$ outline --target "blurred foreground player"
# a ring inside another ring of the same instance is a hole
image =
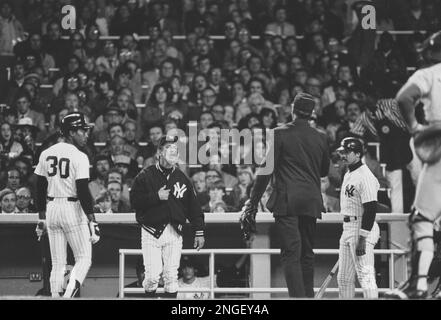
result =
[[[397,98],[401,111],[410,131],[413,135],[414,151],[423,163],[422,169],[419,175],[413,207],[409,220],[409,226],[411,233],[411,275],[407,282],[397,289],[386,293],[386,297],[400,299],[425,299],[428,295],[428,286],[427,281],[428,273],[434,254],[433,230],[435,222],[441,213],[441,87],[441,31],[426,39],[422,48],[425,59],[430,66],[416,71],[398,93]],[[415,114],[415,106],[419,101],[423,103],[425,116],[428,125],[424,126],[418,123]],[[434,298],[441,299],[441,294],[437,293]]]
[[[65,116],[61,123],[61,130],[66,142],[59,142],[42,152],[35,173],[38,177],[37,184],[37,206],[39,213],[39,220],[36,231],[39,239],[47,229],[49,240],[52,263],[50,282],[52,298],[62,296],[68,243],[74,253],[75,263],[70,276],[70,280],[64,293],[63,297],[69,298],[74,296],[79,289],[86,276],[91,264],[92,243],[98,242],[100,237],[98,225],[95,220],[93,212],[92,198],[88,187],[89,177],[89,161],[87,155],[79,150],[86,145],[89,128],[82,113],[72,113]]]

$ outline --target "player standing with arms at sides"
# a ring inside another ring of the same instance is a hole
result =
[[[419,175],[413,208],[409,218],[409,226],[411,233],[411,276],[400,288],[386,293],[386,297],[401,299],[425,299],[428,295],[427,276],[434,252],[433,233],[434,222],[441,214],[441,164],[440,155],[441,133],[441,30],[427,39],[423,44],[422,50],[425,57],[430,66],[416,71],[398,93],[396,98],[403,116],[414,138],[415,146],[415,151],[424,164]],[[423,103],[425,118],[429,126],[424,126],[418,123],[415,114],[415,106],[420,100]],[[424,136],[429,137],[427,141],[428,152],[421,154],[417,143]],[[441,298],[441,293],[434,297]]]
[[[349,299],[354,297],[355,289],[355,273],[363,290],[364,298],[378,298],[378,290],[375,277],[374,258],[374,248],[379,238],[379,228],[375,220],[377,209],[377,196],[380,185],[377,179],[370,170],[361,160],[364,153],[364,144],[360,139],[349,137],[342,140],[340,146],[337,150],[341,158],[348,166],[341,188],[340,197],[341,212],[344,216],[343,231],[340,241],[339,250],[339,270],[337,278],[339,289],[339,297],[343,299]]]
[[[37,177],[37,207],[39,214],[39,221],[36,231],[38,238],[47,230],[49,240],[52,262],[52,269],[50,279],[52,297],[61,297],[63,288],[67,249],[67,242],[74,253],[75,264],[72,270],[69,283],[63,297],[70,298],[74,296],[83,282],[91,265],[92,245],[99,241],[100,236],[99,229],[94,217],[92,199],[88,186],[89,178],[89,161],[87,155],[79,150],[86,145],[89,128],[85,121],[84,116],[80,113],[72,113],[65,116],[61,122],[61,129],[65,142],[59,142],[42,152],[35,173]]]
[[[141,242],[145,272],[143,284],[147,297],[155,298],[161,272],[162,272],[164,281],[165,298],[176,298],[178,289],[178,270],[181,258],[183,225],[189,220],[195,233],[194,248],[200,250],[204,245],[204,216],[191,181],[177,166],[179,158],[178,149],[176,143],[179,137],[163,136],[159,142],[157,155],[159,159],[157,163],[142,170],[135,179],[130,194],[131,204],[136,213],[136,219],[142,228],[142,237]]]

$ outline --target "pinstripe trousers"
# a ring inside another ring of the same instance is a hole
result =
[[[182,247],[182,238],[169,223],[159,239],[156,238],[144,229],[142,229],[142,237],[141,241],[143,257],[145,269],[145,277],[143,282],[143,286],[146,292],[154,292],[158,287],[160,277],[162,272],[164,283],[164,291],[170,293],[178,292],[178,270],[180,262]]]
[[[339,254],[339,270],[337,278],[339,289],[339,297],[343,299],[350,299],[354,297],[355,291],[355,274],[362,288],[364,297],[372,299],[378,298],[378,290],[375,277],[374,258],[374,248],[379,238],[379,228],[377,223],[375,222],[370,234],[366,239],[366,253],[362,256],[356,256],[356,248],[359,237],[359,232],[361,225],[361,219],[350,222],[343,223],[343,232],[340,239]]]
[[[70,202],[63,198],[48,201],[46,217],[52,264],[52,269],[50,277],[51,293],[58,293],[63,291],[64,277],[67,255],[67,242],[71,248],[75,259],[75,263],[70,276],[70,281],[78,281],[82,284],[91,265],[92,246],[90,240],[90,233],[87,218],[84,213],[79,202]]]

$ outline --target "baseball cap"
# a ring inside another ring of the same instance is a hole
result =
[[[108,114],[110,112],[117,112],[121,115],[122,115],[123,117],[124,113],[117,105],[113,104],[112,104],[107,108],[105,113]]]
[[[311,95],[306,93],[298,93],[295,98],[292,104],[292,109],[293,113],[298,114],[305,116],[311,116],[316,104],[315,98]]]
[[[180,267],[182,269],[186,267],[191,267],[196,268],[196,264],[193,258],[192,258],[188,256],[184,256],[181,258]]]
[[[32,119],[29,117],[26,117],[18,119],[18,121],[16,125],[18,127],[27,127],[32,129],[33,130],[38,130],[38,127],[34,124]]]
[[[164,135],[166,136],[161,137],[158,144],[159,148],[161,148],[168,144],[172,144],[177,142],[178,141],[178,137],[176,136]]]

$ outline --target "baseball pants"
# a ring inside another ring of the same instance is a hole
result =
[[[63,291],[64,278],[67,255],[67,242],[71,248],[75,259],[75,264],[71,272],[70,281],[76,280],[82,284],[91,265],[92,246],[90,240],[90,233],[88,225],[88,221],[80,205],[79,201],[71,202],[64,198],[60,198],[48,202],[46,218],[52,263],[52,269],[50,277],[51,293],[59,293]]]
[[[356,248],[359,237],[359,232],[361,225],[361,218],[354,221],[343,223],[343,232],[340,239],[339,254],[339,270],[337,278],[339,289],[339,297],[343,299],[350,299],[354,297],[355,293],[355,276],[356,274],[365,298],[378,298],[378,290],[375,277],[374,258],[374,248],[379,238],[379,228],[376,222],[366,240],[366,253],[362,256],[356,256]]]
[[[141,241],[143,257],[145,269],[145,277],[143,282],[143,286],[146,292],[153,292],[157,289],[161,273],[162,273],[164,282],[164,291],[170,293],[174,293],[178,291],[178,270],[180,262],[182,247],[182,236],[178,234],[174,228],[169,223],[159,239],[156,238],[144,229],[142,229],[142,237]]]

